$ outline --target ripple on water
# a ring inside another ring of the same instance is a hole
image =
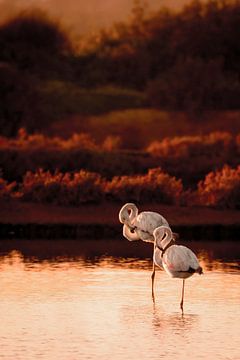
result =
[[[195,250],[204,269],[204,276],[195,275],[186,281],[185,304],[185,312],[183,316],[179,310],[179,300],[181,293],[181,280],[169,278],[164,271],[156,271],[156,304],[152,303],[150,290],[151,256],[144,257],[141,253],[136,257],[121,253],[119,257],[112,254],[100,256],[90,248],[76,251],[75,255],[70,251],[67,255],[52,252],[50,258],[47,252],[40,252],[38,257],[35,250],[11,249],[2,252],[0,259],[0,279],[1,283],[0,302],[1,323],[0,328],[0,346],[2,359],[61,359],[93,359],[104,360],[110,356],[117,360],[141,358],[146,359],[226,359],[235,360],[239,359],[239,325],[240,321],[239,306],[240,293],[239,280],[239,251],[226,257],[227,251],[219,251],[219,243],[215,254],[214,247],[206,249],[198,244]]]

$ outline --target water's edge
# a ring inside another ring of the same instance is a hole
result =
[[[122,228],[121,224],[63,224],[18,224],[0,223],[0,239],[4,239],[8,238],[13,239],[77,239],[89,238],[96,239],[117,238],[122,232]],[[178,225],[173,227],[173,231],[181,233],[181,237],[183,237],[187,240],[205,240],[209,239],[214,240],[225,240],[229,239],[234,240],[239,240],[240,224],[225,225],[219,224],[205,224],[201,225]]]

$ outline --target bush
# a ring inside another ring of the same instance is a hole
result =
[[[206,135],[186,136],[166,138],[161,141],[155,141],[150,144],[147,149],[147,152],[157,159],[163,168],[170,174],[182,179],[185,187],[193,187],[208,173],[213,170],[221,168],[224,164],[228,164],[232,166],[238,165],[238,150],[237,139],[231,134],[227,132],[213,132]]]
[[[57,171],[53,174],[48,171],[44,171],[40,169],[35,173],[29,172],[24,176],[21,191],[23,200],[34,201],[42,203],[53,203],[63,205],[71,205],[75,206],[86,203],[96,203],[103,199],[104,194],[103,189],[104,181],[99,174],[89,172],[82,170],[73,174],[69,173],[64,174]]]
[[[21,184],[16,182],[10,183],[0,177],[0,197],[5,199],[14,198],[41,203],[52,203],[67,206],[77,206],[89,203],[98,203],[106,200],[110,201],[125,202],[131,201],[145,203],[149,202],[174,205],[194,206],[198,205],[205,206],[211,206],[219,208],[223,208],[240,209],[240,165],[235,169],[225,165],[222,169],[214,172],[210,172],[205,178],[198,183],[198,187],[196,191],[188,189],[184,192],[182,182],[164,172],[161,168],[150,169],[147,174],[143,175],[125,176],[116,176],[107,182],[100,174],[88,172],[83,170],[71,173],[68,172],[64,173],[57,171],[53,173],[40,169],[34,173],[29,171],[25,175]]]
[[[40,169],[35,173],[29,172],[24,176],[21,188],[22,199],[28,201],[33,201],[41,203],[53,203],[63,205],[69,205],[76,206],[86,203],[97,203],[106,199],[116,201],[130,201],[153,202],[169,204],[179,204],[182,193],[182,187],[181,180],[177,180],[165,173],[159,168],[149,170],[148,174],[144,175],[115,177],[111,180],[107,181],[98,174],[87,172],[83,170],[72,174],[68,173],[63,173],[56,171],[53,175],[48,171],[46,172]]]
[[[72,136],[66,139],[63,139],[59,137],[49,137],[40,133],[28,134],[24,128],[20,128],[18,131],[18,136],[14,139],[7,139],[3,137],[0,140],[0,147],[6,147],[14,149],[24,150],[28,150],[30,151],[34,149],[47,149],[51,151],[58,150],[78,150],[76,149],[84,150],[97,150],[98,148],[93,138],[89,134],[83,133],[73,133]]]
[[[197,195],[198,202],[202,205],[213,206],[223,208],[240,209],[240,166],[234,169],[226,165],[222,169],[215,172],[212,172],[207,175],[204,180],[199,182],[198,186]]]
[[[17,138],[11,139],[0,136],[0,166],[7,177],[7,180],[20,180],[28,170],[34,172],[39,168],[53,172],[57,169],[62,172],[66,172],[71,171],[75,172],[80,169],[84,169],[88,171],[100,173],[102,176],[110,178],[115,175],[142,173],[152,166],[150,156],[142,152],[137,152],[117,151],[117,148],[120,144],[121,138],[113,136],[108,137],[102,145],[97,145],[94,139],[88,134],[83,133],[73,134],[70,138],[64,139],[57,137],[51,137],[38,133],[30,135],[23,129],[19,129]]]
[[[118,136],[114,136],[110,135],[106,137],[102,145],[102,147],[105,151],[109,151],[109,152],[117,150],[121,147],[121,138]]]
[[[160,168],[156,168],[154,169],[150,169],[146,175],[127,176],[115,177],[107,184],[106,192],[109,198],[115,200],[124,202],[125,201],[148,202],[152,202],[168,204],[175,204],[179,203],[180,199],[183,189],[181,180],[177,180],[175,177],[171,177]]]
[[[2,178],[0,178],[0,199],[2,198],[7,199],[12,198],[10,197],[14,196],[14,191],[16,187],[16,182],[9,183],[5,180]]]
[[[122,140],[117,136],[109,136],[101,143],[97,143],[89,134],[77,133],[68,138],[52,137],[37,133],[30,135],[22,128],[18,133],[18,137],[14,139],[0,137],[0,165],[5,175],[5,179],[9,181],[20,181],[27,171],[35,172],[40,168],[54,173],[57,168],[61,173],[72,172],[77,172],[81,169],[99,174],[107,179],[111,179],[115,176],[132,176],[136,174],[146,174],[149,169],[160,167],[165,173],[182,180],[185,189],[189,188],[196,189],[198,182],[210,172],[222,168],[225,163],[234,168],[239,165],[240,146],[239,135],[235,136],[227,132],[215,132],[205,135],[172,137],[153,142],[147,147],[147,152],[119,149]],[[131,136],[136,138],[136,132],[130,132]]]
[[[225,157],[229,151],[234,151],[236,147],[235,140],[234,136],[227,132],[223,132],[217,131],[218,132],[213,132],[206,135],[180,136],[178,137],[166,138],[161,141],[154,141],[148,146],[147,151],[153,156],[159,157],[178,158],[187,158],[193,156],[200,156],[204,154],[211,156]]]

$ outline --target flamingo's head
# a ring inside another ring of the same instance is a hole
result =
[[[136,230],[130,228],[128,225],[124,224],[123,227],[123,236],[129,240],[129,241],[133,241],[140,240],[139,236]]]

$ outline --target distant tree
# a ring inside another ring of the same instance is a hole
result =
[[[81,65],[81,72],[79,72],[79,80],[83,76],[85,84],[89,75],[93,87],[98,81],[112,83],[119,85],[143,89],[150,81],[167,77],[171,77],[170,72],[181,73],[180,64],[184,66],[185,59],[196,59],[190,63],[197,69],[201,66],[200,73],[213,69],[215,78],[214,83],[219,78],[219,89],[225,89],[224,93],[228,96],[230,90],[229,85],[233,79],[233,88],[232,93],[236,94],[237,80],[240,75],[240,26],[240,2],[236,0],[214,0],[204,1],[194,0],[179,12],[175,12],[163,8],[153,13],[146,12],[142,2],[136,1],[133,8],[132,15],[129,22],[115,24],[111,30],[102,32],[96,43],[95,51],[91,48],[92,57],[80,56],[78,60]],[[222,107],[225,103],[224,97],[223,102],[211,99],[211,104]],[[185,67],[181,75],[183,80],[188,73]],[[230,107],[236,107],[235,98]],[[226,107],[230,106],[227,100]],[[216,96],[219,100],[220,93]],[[221,66],[217,65],[220,60]],[[87,60],[85,65],[83,59]],[[200,86],[196,91],[200,91]]]
[[[147,91],[148,102],[153,106],[174,110],[186,110],[190,112],[198,112],[204,110],[227,109],[240,108],[240,83],[237,77],[233,74],[224,72],[221,58],[206,62],[198,58],[188,58],[186,59],[179,59],[174,66],[154,80],[150,82]]]
[[[44,123],[43,109],[41,107],[39,97],[35,89],[34,78],[27,74],[23,75],[18,69],[5,63],[1,63],[0,67],[0,134],[2,135],[11,137],[16,135],[19,128],[23,126],[27,128],[30,132],[39,129]]]
[[[44,13],[38,12],[33,12],[31,13],[23,13],[16,17],[8,21],[0,26],[0,45],[1,51],[0,56],[0,60],[8,63],[13,64],[22,70],[28,70],[42,73],[46,71],[53,70],[56,65],[57,67],[60,60],[68,55],[72,52],[72,47],[70,41],[67,36],[57,23],[49,19]]]
[[[15,136],[19,128],[23,126],[30,132],[38,130],[45,126],[50,118],[49,107],[46,106],[46,96],[40,91],[43,80],[48,79],[62,78],[71,79],[72,75],[71,65],[73,50],[71,43],[67,36],[57,23],[49,19],[45,14],[38,12],[23,13],[1,25],[0,26],[0,105],[0,134],[8,136]]]

